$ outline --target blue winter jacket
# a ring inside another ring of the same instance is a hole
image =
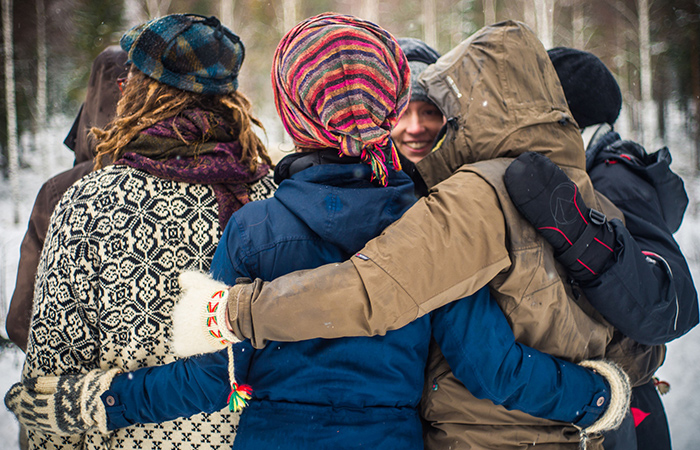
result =
[[[456,375],[474,395],[539,416],[585,426],[596,420],[609,404],[609,391],[601,376],[516,343],[508,323],[486,287],[474,295],[448,305],[402,328],[374,338],[361,337],[286,343],[272,342],[262,349],[255,349],[246,342],[234,346],[237,381],[253,386],[253,400],[242,413],[234,449],[381,448],[423,448],[418,405],[424,382],[424,371],[432,332]],[[413,184],[403,172],[391,172],[387,188],[377,188],[369,182],[370,168],[364,164],[324,164],[305,169],[281,183],[273,199],[248,204],[232,216],[211,264],[214,277],[232,285],[238,277],[271,279],[293,271],[346,260],[414,204]],[[118,376],[103,397],[108,415],[108,427],[112,429],[140,422],[157,422],[226,407],[229,389],[226,353],[222,351]]]

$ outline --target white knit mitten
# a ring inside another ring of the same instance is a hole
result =
[[[238,338],[227,329],[225,317],[229,288],[226,284],[217,281],[207,274],[195,271],[187,271],[180,274],[179,281],[182,293],[172,313],[173,329],[173,338],[172,347],[175,354],[184,357],[221,350],[230,344],[240,342]]]
[[[54,434],[81,434],[95,427],[103,434],[108,434],[105,407],[100,397],[109,387],[114,376],[120,373],[120,369],[112,369],[106,372],[98,369],[82,375],[47,376],[27,379],[12,386],[5,397],[5,404],[15,415],[20,423],[27,428],[35,429]]]
[[[578,364],[592,370],[605,378],[610,387],[610,403],[608,407],[598,420],[588,427],[581,431],[581,447],[585,450],[588,439],[606,431],[618,429],[626,415],[630,409],[631,387],[630,381],[628,376],[623,369],[613,362],[601,360],[586,360]]]

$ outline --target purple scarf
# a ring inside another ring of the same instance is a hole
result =
[[[126,153],[114,164],[124,164],[146,172],[159,178],[182,182],[211,185],[215,193],[219,209],[218,215],[220,225],[223,231],[232,214],[249,201],[247,185],[256,181],[265,176],[270,170],[268,164],[259,163],[256,171],[252,174],[246,165],[240,163],[242,152],[240,144],[232,139],[230,132],[214,114],[203,110],[189,110],[178,116],[164,120],[143,131],[125,147]],[[175,128],[188,143],[184,143],[176,133]]]

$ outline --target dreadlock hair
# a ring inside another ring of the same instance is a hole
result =
[[[216,95],[204,95],[181,90],[156,81],[132,66],[129,79],[125,85],[123,94],[118,103],[115,119],[104,129],[92,128],[91,133],[99,142],[96,147],[95,170],[103,167],[103,158],[109,158],[113,163],[123,156],[125,146],[142,131],[161,121],[177,115],[188,109],[200,108],[214,113],[226,122],[234,139],[239,141],[242,148],[241,164],[247,164],[251,173],[255,171],[260,161],[272,166],[272,162],[263,143],[253,130],[252,124],[264,130],[262,123],[252,115],[250,102],[245,95],[237,91],[228,94]],[[176,128],[175,133],[188,145],[197,144],[185,140]]]

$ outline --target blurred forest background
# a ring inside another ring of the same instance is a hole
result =
[[[92,61],[107,45],[117,44],[124,30],[149,19],[167,14],[188,12],[217,16],[243,39],[247,50],[239,88],[252,99],[267,129],[267,142],[278,146],[285,141],[271,98],[269,75],[273,52],[281,36],[301,19],[326,11],[348,13],[376,22],[397,36],[421,38],[444,53],[484,25],[507,19],[523,20],[535,31],[546,47],[569,46],[593,52],[605,62],[616,76],[622,88],[624,105],[617,127],[625,137],[641,142],[651,151],[670,142],[674,156],[683,156],[683,166],[673,165],[676,171],[693,176],[700,168],[700,0],[323,0],[2,0],[3,60],[0,70],[4,84],[0,92],[3,107],[0,111],[0,164],[4,177],[16,178],[16,172],[37,158],[27,158],[29,152],[44,152],[45,131],[56,117],[74,117],[82,100]],[[50,167],[51,154],[37,159]]]

